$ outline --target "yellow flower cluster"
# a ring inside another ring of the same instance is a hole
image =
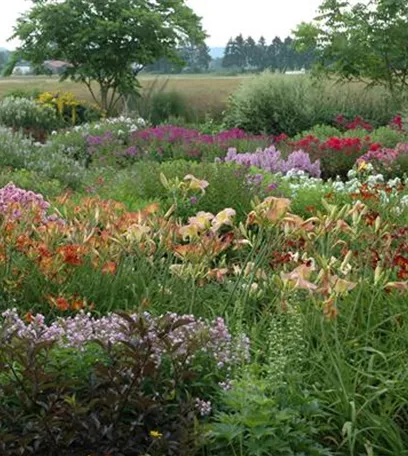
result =
[[[54,93],[48,92],[44,92],[37,97],[37,102],[41,105],[50,107],[56,110],[58,115],[63,118],[67,110],[70,114],[72,125],[76,125],[77,115],[77,107],[85,103],[79,101],[72,93],[68,92],[58,92]]]

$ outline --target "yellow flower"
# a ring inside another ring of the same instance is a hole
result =
[[[184,177],[184,181],[190,181],[189,185],[189,189],[192,190],[199,190],[203,193],[205,193],[205,189],[207,188],[209,184],[208,181],[204,180],[200,180],[198,179],[194,176],[190,174]]]
[[[367,162],[363,160],[361,161],[360,162],[358,166],[358,171],[361,172],[366,170],[368,166]]]
[[[153,431],[155,430],[151,431],[150,431],[149,435],[153,438],[156,439],[160,439],[163,435],[163,434],[157,431]]]
[[[232,218],[236,216],[236,212],[235,210],[230,208],[227,208],[220,212],[219,212],[213,220],[212,223],[214,231],[216,231],[221,227],[224,225],[229,225],[230,227],[233,223]]]

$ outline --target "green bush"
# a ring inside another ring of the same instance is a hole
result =
[[[210,427],[210,436],[212,440],[210,447],[210,454],[220,456],[238,455],[243,456],[270,456],[303,455],[314,456],[331,454],[318,443],[317,432],[313,418],[319,411],[317,404],[305,397],[298,397],[295,403],[294,397],[287,403],[283,390],[275,396],[268,391],[271,385],[264,381],[251,377],[235,384],[230,391],[225,392],[220,403],[225,407],[225,411],[216,415],[215,422]]]
[[[218,383],[226,380],[228,372],[236,363],[238,347],[221,319],[207,323],[190,316],[167,314],[156,318],[147,314],[133,315],[109,316],[99,322],[84,315],[54,323],[65,333],[63,341],[45,325],[43,315],[36,316],[34,324],[18,332],[24,323],[14,311],[8,311],[0,325],[0,416],[0,452],[9,456],[32,454],[53,456],[99,454],[169,456],[190,456],[195,453],[197,423],[212,411],[208,397],[220,389]],[[224,351],[230,350],[231,355],[227,359]],[[85,329],[92,326],[94,330],[90,332]],[[73,332],[67,328],[73,325]]]
[[[15,170],[25,169],[38,175],[43,179],[50,180],[58,180],[64,187],[80,188],[85,169],[78,162],[67,156],[57,147],[53,147],[49,144],[43,145],[34,144],[20,132],[14,132],[9,129],[0,127],[0,167],[10,167]]]
[[[406,140],[407,138],[407,132],[401,131],[388,127],[380,127],[374,131],[370,134],[372,142],[375,143],[380,143],[383,147],[388,148],[395,148],[397,144]]]
[[[330,125],[316,125],[310,129],[296,135],[293,139],[294,141],[298,141],[302,139],[307,136],[313,136],[318,138],[319,140],[324,141],[331,137],[337,137],[342,135],[339,129]]]
[[[5,98],[10,97],[18,98],[35,99],[41,94],[41,90],[37,89],[27,90],[29,89],[14,89],[12,90],[7,92]]]
[[[365,89],[359,84],[339,85],[329,81],[315,81],[306,76],[292,77],[265,72],[261,75],[246,81],[230,99],[226,114],[226,123],[228,127],[238,127],[253,133],[261,133],[276,134],[285,133],[292,137],[301,131],[310,130],[315,124],[322,124],[335,125],[335,118],[341,114],[348,118],[353,118],[358,115],[376,127],[387,124],[400,109],[403,101],[394,99],[383,89]]]
[[[153,125],[157,125],[165,122],[172,118],[184,119],[182,121],[189,123],[195,120],[193,111],[192,110],[182,93],[175,91],[163,91],[154,93],[151,99],[151,109],[150,120]]]
[[[117,174],[107,196],[113,195],[122,189],[127,188],[126,194],[132,194],[143,200],[155,200],[160,199],[166,206],[170,206],[173,202],[170,196],[166,192],[160,181],[161,172],[169,179],[177,178],[182,179],[189,174],[193,174],[196,178],[208,180],[209,185],[204,196],[195,203],[194,199],[188,207],[181,208],[181,216],[185,217],[190,216],[200,211],[207,211],[215,214],[227,207],[231,207],[237,211],[238,217],[243,217],[251,208],[251,203],[254,193],[247,182],[247,171],[243,168],[231,164],[195,163],[182,160],[176,160],[160,164],[155,162],[139,162],[130,169]]]
[[[53,109],[44,106],[40,106],[33,100],[24,98],[8,97],[0,101],[0,124],[18,130],[22,129],[28,133],[44,132],[49,133],[59,126],[59,122]]]

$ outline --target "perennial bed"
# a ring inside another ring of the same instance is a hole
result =
[[[370,447],[380,454],[403,454],[408,444],[405,403],[408,396],[406,385],[408,260],[408,203],[405,130],[399,123],[386,129],[395,143],[382,145],[360,120],[354,133],[365,137],[325,136],[321,127],[299,138],[255,136],[236,130],[209,135],[177,127],[146,128],[142,120],[120,118],[79,126],[52,135],[44,145],[33,144],[18,133],[1,131],[0,213],[0,417],[0,452],[9,455],[41,454],[186,455],[251,455],[260,446],[264,454],[363,454]]]

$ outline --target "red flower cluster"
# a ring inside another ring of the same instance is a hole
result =
[[[401,114],[398,114],[391,120],[390,125],[393,129],[394,128],[399,131],[402,131],[404,128],[403,122]]]
[[[344,115],[338,115],[335,120],[336,124],[340,127],[345,128],[343,129],[349,130],[364,129],[368,131],[372,131],[373,130],[373,126],[368,122],[364,120],[359,116],[356,116],[352,121],[348,121],[345,117]]]
[[[338,151],[351,152],[360,151],[362,148],[362,142],[360,138],[345,138],[331,137],[325,142],[320,146],[321,150],[330,149]]]

